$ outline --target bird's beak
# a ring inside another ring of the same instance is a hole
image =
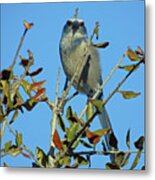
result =
[[[72,24],[73,34],[73,36],[79,27],[79,25],[78,21],[76,21]]]

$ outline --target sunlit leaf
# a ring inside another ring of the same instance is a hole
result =
[[[106,134],[110,131],[110,128],[105,128],[107,129],[100,129],[93,132],[95,134],[101,137],[102,136]]]
[[[142,59],[135,53],[137,52],[135,52],[130,48],[128,48],[127,52],[128,58],[132,61],[138,61]]]
[[[96,39],[100,38],[99,37],[99,22],[96,22],[96,25],[93,31],[93,35],[94,33],[96,35]]]
[[[128,99],[135,98],[141,94],[139,91],[138,93],[131,91],[118,91],[121,95],[122,93],[122,95],[124,99]]]
[[[24,24],[25,28],[29,30],[30,29],[31,29],[34,24],[33,23],[29,23],[25,20],[24,19]]]
[[[119,66],[120,69],[123,69],[127,71],[132,71],[134,68],[134,71],[138,69],[140,67],[134,64],[130,64],[132,65]]]
[[[20,133],[21,134],[17,134],[16,137],[16,145],[19,146],[22,144],[22,134]]]
[[[86,119],[89,120],[92,116],[94,113],[94,107],[91,102],[88,102],[88,106],[86,112]]]
[[[126,143],[129,149],[130,149],[130,128],[127,132],[126,139]]]
[[[138,55],[142,55],[143,57],[144,53],[142,49],[141,48],[141,47],[138,46],[136,52]]]
[[[58,150],[62,150],[63,148],[62,149],[62,144],[57,130],[55,130],[53,137],[53,142],[55,146]]]
[[[99,48],[106,48],[109,44],[109,42],[102,42],[104,43],[93,44],[94,47]]]
[[[134,144],[137,149],[142,150],[144,145],[144,140],[145,140],[144,136],[141,136]]]
[[[14,157],[20,154],[21,154],[22,150],[22,148],[20,147],[18,147],[14,145],[12,145],[9,149],[9,151],[7,153]]]
[[[46,80],[43,81],[37,82],[36,82],[32,84],[31,85],[30,89],[32,90],[36,90],[40,89],[43,84],[45,84]]]
[[[28,100],[22,105],[29,111],[30,111],[36,106],[37,102],[35,100],[31,99],[29,100]]]
[[[96,107],[98,111],[101,111],[102,109],[103,102],[101,100],[93,99],[95,100],[91,100],[91,103]]]
[[[138,152],[130,168],[130,170],[133,170],[137,165],[141,156],[142,152],[143,151],[138,151]]]
[[[24,80],[21,80],[21,85],[26,93],[31,97],[31,94],[30,93],[31,89],[29,88],[31,88],[31,84],[28,82]]]
[[[35,96],[32,97],[32,99],[37,101],[41,99],[45,94],[46,93],[46,89],[44,88],[42,88],[38,90]]]
[[[62,117],[59,113],[58,118],[58,124],[63,131],[65,132],[65,125]]]
[[[11,124],[16,120],[16,119],[18,115],[18,109],[16,110],[15,111],[12,117],[10,122],[8,123]]]
[[[5,143],[4,147],[4,151],[6,154],[9,150],[12,144],[12,141],[7,141],[9,142]]]
[[[70,142],[73,140],[76,134],[79,127],[78,123],[74,123],[70,128],[67,128],[67,141]]]

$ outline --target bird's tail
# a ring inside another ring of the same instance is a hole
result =
[[[104,106],[103,106],[102,110],[99,115],[99,118],[102,128],[105,129],[109,128],[111,130],[105,135],[105,139],[107,150],[111,151],[115,151],[118,150],[117,145],[117,140],[114,134],[110,121],[108,114]],[[110,157],[111,161],[114,162],[115,162],[115,158],[116,154],[111,154]]]

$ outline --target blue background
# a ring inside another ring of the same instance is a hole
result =
[[[123,54],[128,46],[135,49],[139,46],[144,50],[144,1],[128,1],[126,2],[96,2],[62,3],[50,3],[28,4],[5,4],[1,5],[1,69],[8,68],[12,62],[21,36],[24,29],[23,25],[23,21],[26,20],[34,23],[34,27],[28,32],[21,50],[20,55],[27,57],[27,49],[29,49],[33,52],[35,60],[35,64],[32,68],[33,71],[39,67],[43,67],[43,72],[35,78],[39,81],[42,80],[47,80],[45,85],[48,97],[53,101],[55,97],[55,90],[58,68],[61,67],[61,75],[60,90],[59,95],[62,92],[65,79],[65,76],[61,64],[59,54],[59,43],[63,26],[68,18],[72,17],[76,8],[79,7],[79,17],[84,19],[88,34],[90,37],[96,21],[99,21],[100,25],[99,41],[93,40],[96,42],[110,41],[110,44],[108,48],[99,50],[101,59],[102,76],[104,80]],[[141,92],[141,95],[135,99],[128,100],[124,100],[120,94],[116,93],[106,106],[108,112],[116,135],[119,141],[119,147],[122,151],[127,149],[125,142],[126,133],[129,128],[131,129],[131,142],[135,141],[139,136],[144,135],[144,80],[144,66],[142,65],[126,82],[121,88],[121,90],[133,90],[136,92]],[[25,111],[24,115],[20,113],[16,122],[12,124],[12,127],[19,132],[23,132],[23,142],[35,153],[36,146],[38,146],[48,153],[50,140],[50,122],[52,115],[52,113],[45,103],[41,103],[33,109],[33,111],[27,112]],[[105,99],[116,86],[127,72],[118,69],[104,89]],[[13,159],[10,155],[3,158],[1,163],[6,162],[10,166],[15,166],[30,167],[32,161],[28,159],[24,158],[21,155]],[[83,95],[79,95],[66,105],[72,104],[73,110],[79,114],[83,108],[87,98]],[[104,168],[104,164],[110,159],[106,156],[92,156],[92,168]],[[12,134],[6,129],[3,140],[2,145],[12,137]],[[18,64],[20,61],[18,57],[17,63],[15,67],[15,71],[17,75],[21,74],[23,70]],[[96,118],[91,127],[92,130],[99,129],[100,125]],[[140,169],[144,163],[144,157],[142,157],[136,169]],[[131,64],[131,62],[126,57],[121,65]],[[130,149],[135,149],[133,143],[132,144]],[[73,87],[70,93],[75,92]]]

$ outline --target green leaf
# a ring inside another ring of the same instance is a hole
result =
[[[59,113],[58,118],[58,124],[63,131],[65,132],[65,125],[62,117]]]
[[[59,163],[62,165],[69,165],[71,161],[70,156],[67,156],[63,157],[63,158],[59,160]]]
[[[8,152],[8,153],[14,157],[20,154],[21,154],[22,150],[22,148],[20,147],[18,147],[14,145],[12,146],[11,146]]]
[[[126,139],[126,143],[129,149],[130,149],[130,128],[127,132]]]
[[[136,64],[130,64],[132,65],[120,66],[118,67],[121,69],[123,69],[127,71],[132,71],[134,68],[134,71],[138,69],[140,67],[135,65]]]
[[[142,152],[142,151],[139,150],[137,153],[137,154],[131,166],[130,170],[133,170],[137,165],[141,156]]]
[[[77,156],[74,157],[75,161],[79,164],[77,165],[87,165],[88,163],[88,161],[82,156],[77,155]]]
[[[5,143],[4,147],[4,151],[6,154],[9,150],[12,144],[12,141],[7,141],[9,142]]]
[[[20,133],[21,134],[17,134],[16,137],[16,145],[19,147],[22,143],[22,134]]]
[[[124,159],[125,155],[126,154],[122,151],[123,152],[119,152],[116,156],[116,160],[115,160],[117,164],[117,165],[121,167],[121,165]]]
[[[81,139],[80,142],[82,145],[88,148],[93,148],[93,146],[85,141]]]
[[[73,140],[76,134],[79,127],[78,123],[74,123],[70,128],[67,128],[67,141],[70,142]]]
[[[106,169],[109,170],[116,169],[120,169],[120,167],[115,163],[106,163]]]
[[[105,128],[107,129],[100,129],[93,132],[95,134],[101,137],[102,136],[107,134],[110,130],[110,128]]]
[[[31,84],[28,82],[24,80],[22,80],[21,83],[21,85],[26,93],[31,97],[30,90],[31,92]]]
[[[10,122],[8,123],[11,124],[12,124],[16,119],[18,115],[18,109],[16,109],[12,117]]]
[[[46,163],[48,158],[47,157],[43,150],[41,148],[37,147],[36,149],[36,153],[37,159],[39,163],[46,167]]]
[[[91,100],[91,103],[96,107],[98,111],[101,111],[102,110],[102,106],[103,102],[101,100],[93,99],[95,100]]]
[[[130,48],[128,48],[127,53],[128,58],[132,61],[138,61],[142,59],[135,53],[137,52],[135,52]]]
[[[94,107],[91,102],[88,102],[88,106],[86,112],[86,117],[87,121],[91,118],[94,113]]]
[[[144,136],[141,136],[134,144],[137,149],[142,150],[143,150],[144,142],[145,139]]]
[[[73,117],[72,109],[70,105],[67,109],[66,114],[66,119],[69,119],[72,115]]]
[[[128,99],[134,98],[140,95],[142,93],[137,92],[139,93],[136,93],[132,91],[118,91],[121,95],[122,93],[123,98]]]

